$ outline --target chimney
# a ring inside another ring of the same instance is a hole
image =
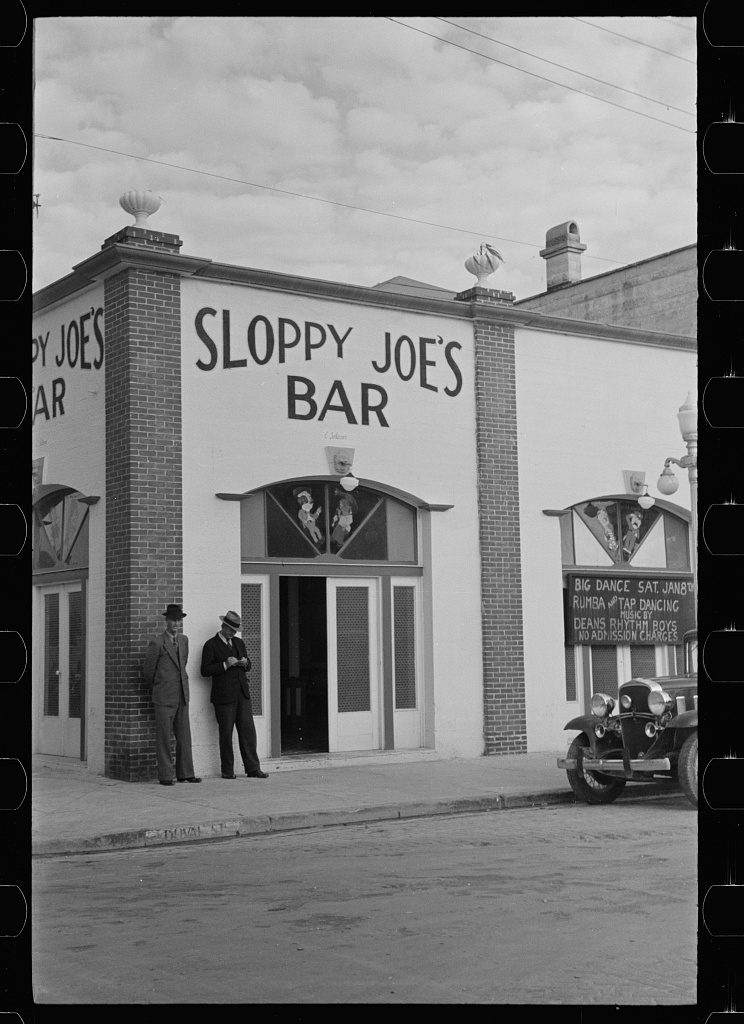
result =
[[[546,248],[540,251],[540,256],[546,260],[547,282],[547,291],[581,281],[581,252],[586,249],[586,245],[581,243],[578,226],[575,221],[569,221],[548,230],[546,234]]]

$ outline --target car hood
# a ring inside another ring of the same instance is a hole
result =
[[[698,678],[696,673],[695,675],[683,675],[652,677],[636,677],[622,684],[620,688],[620,693],[627,687],[631,687],[640,684],[656,683],[674,699],[681,695],[685,696],[697,693],[698,685]]]

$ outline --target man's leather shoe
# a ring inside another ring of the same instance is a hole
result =
[[[171,786],[175,784],[175,780],[159,780],[160,784],[166,786]]]
[[[259,771],[248,773],[246,773],[248,778],[256,778],[265,779],[269,777],[267,772]]]
[[[183,778],[179,778],[176,780],[180,783],[199,783],[202,781],[200,777],[196,777],[192,776],[192,777]]]
[[[235,773],[229,774],[222,773],[222,778],[225,779],[235,779],[236,777]]]

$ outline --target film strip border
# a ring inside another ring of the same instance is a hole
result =
[[[699,314],[700,454],[702,465],[699,490],[699,697],[703,721],[700,737],[698,992],[700,1019],[722,1024],[738,1016],[744,1024],[744,419],[744,347],[741,343],[744,315],[744,17],[735,7],[716,0],[707,0],[699,22],[698,40],[699,102]]]
[[[31,539],[29,534],[31,495],[28,478],[31,428],[31,380],[29,346],[24,343],[31,319],[31,215],[29,197],[32,190],[31,143],[31,74],[32,26],[21,0],[7,0],[0,23],[0,289],[0,306],[4,325],[0,379],[0,572],[2,600],[0,619],[0,888],[0,1024],[28,1024],[32,1003],[31,980],[31,685]]]
[[[744,348],[739,341],[744,317],[744,16],[724,0],[711,0],[690,12],[698,15],[700,240],[700,450],[704,464],[700,484],[699,583],[700,697],[704,723],[700,743],[699,981],[698,1020],[723,1024],[744,1013],[744,591]],[[36,10],[18,0],[6,0],[0,30],[0,209],[4,228],[0,248],[0,302],[7,328],[0,373],[0,449],[4,470],[0,492],[0,569],[5,597],[0,624],[0,836],[0,1024],[27,1022],[38,1015],[31,992],[31,804],[29,786],[31,759],[31,590],[30,495],[27,476],[31,426],[31,368],[23,335],[31,321],[30,273],[33,196],[31,159],[32,17],[56,12]],[[648,952],[659,957],[662,971],[664,950]]]

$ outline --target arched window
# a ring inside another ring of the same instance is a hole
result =
[[[351,560],[416,564],[417,559],[416,512],[414,508],[386,494],[361,486],[352,492],[346,492],[336,481],[299,480],[277,484],[241,499],[241,558],[246,559],[305,559],[325,561]]]
[[[689,524],[681,517],[657,504],[646,510],[642,509],[634,498],[622,496],[606,496],[576,503],[561,518],[562,559],[564,566],[609,567],[690,571]]]
[[[34,572],[56,571],[74,569],[84,569],[88,567],[88,534],[89,506],[79,501],[84,496],[71,488],[52,485],[48,488],[40,488],[33,505],[33,546],[32,567]]]
[[[633,495],[607,495],[589,499],[547,514],[560,516],[564,589],[564,605],[566,702],[582,703],[587,713],[591,692],[598,690],[615,696],[620,682],[637,675],[652,676],[676,672],[682,651],[681,638],[694,617],[690,553],[690,524],[683,511],[658,498],[650,509],[642,509]]]

